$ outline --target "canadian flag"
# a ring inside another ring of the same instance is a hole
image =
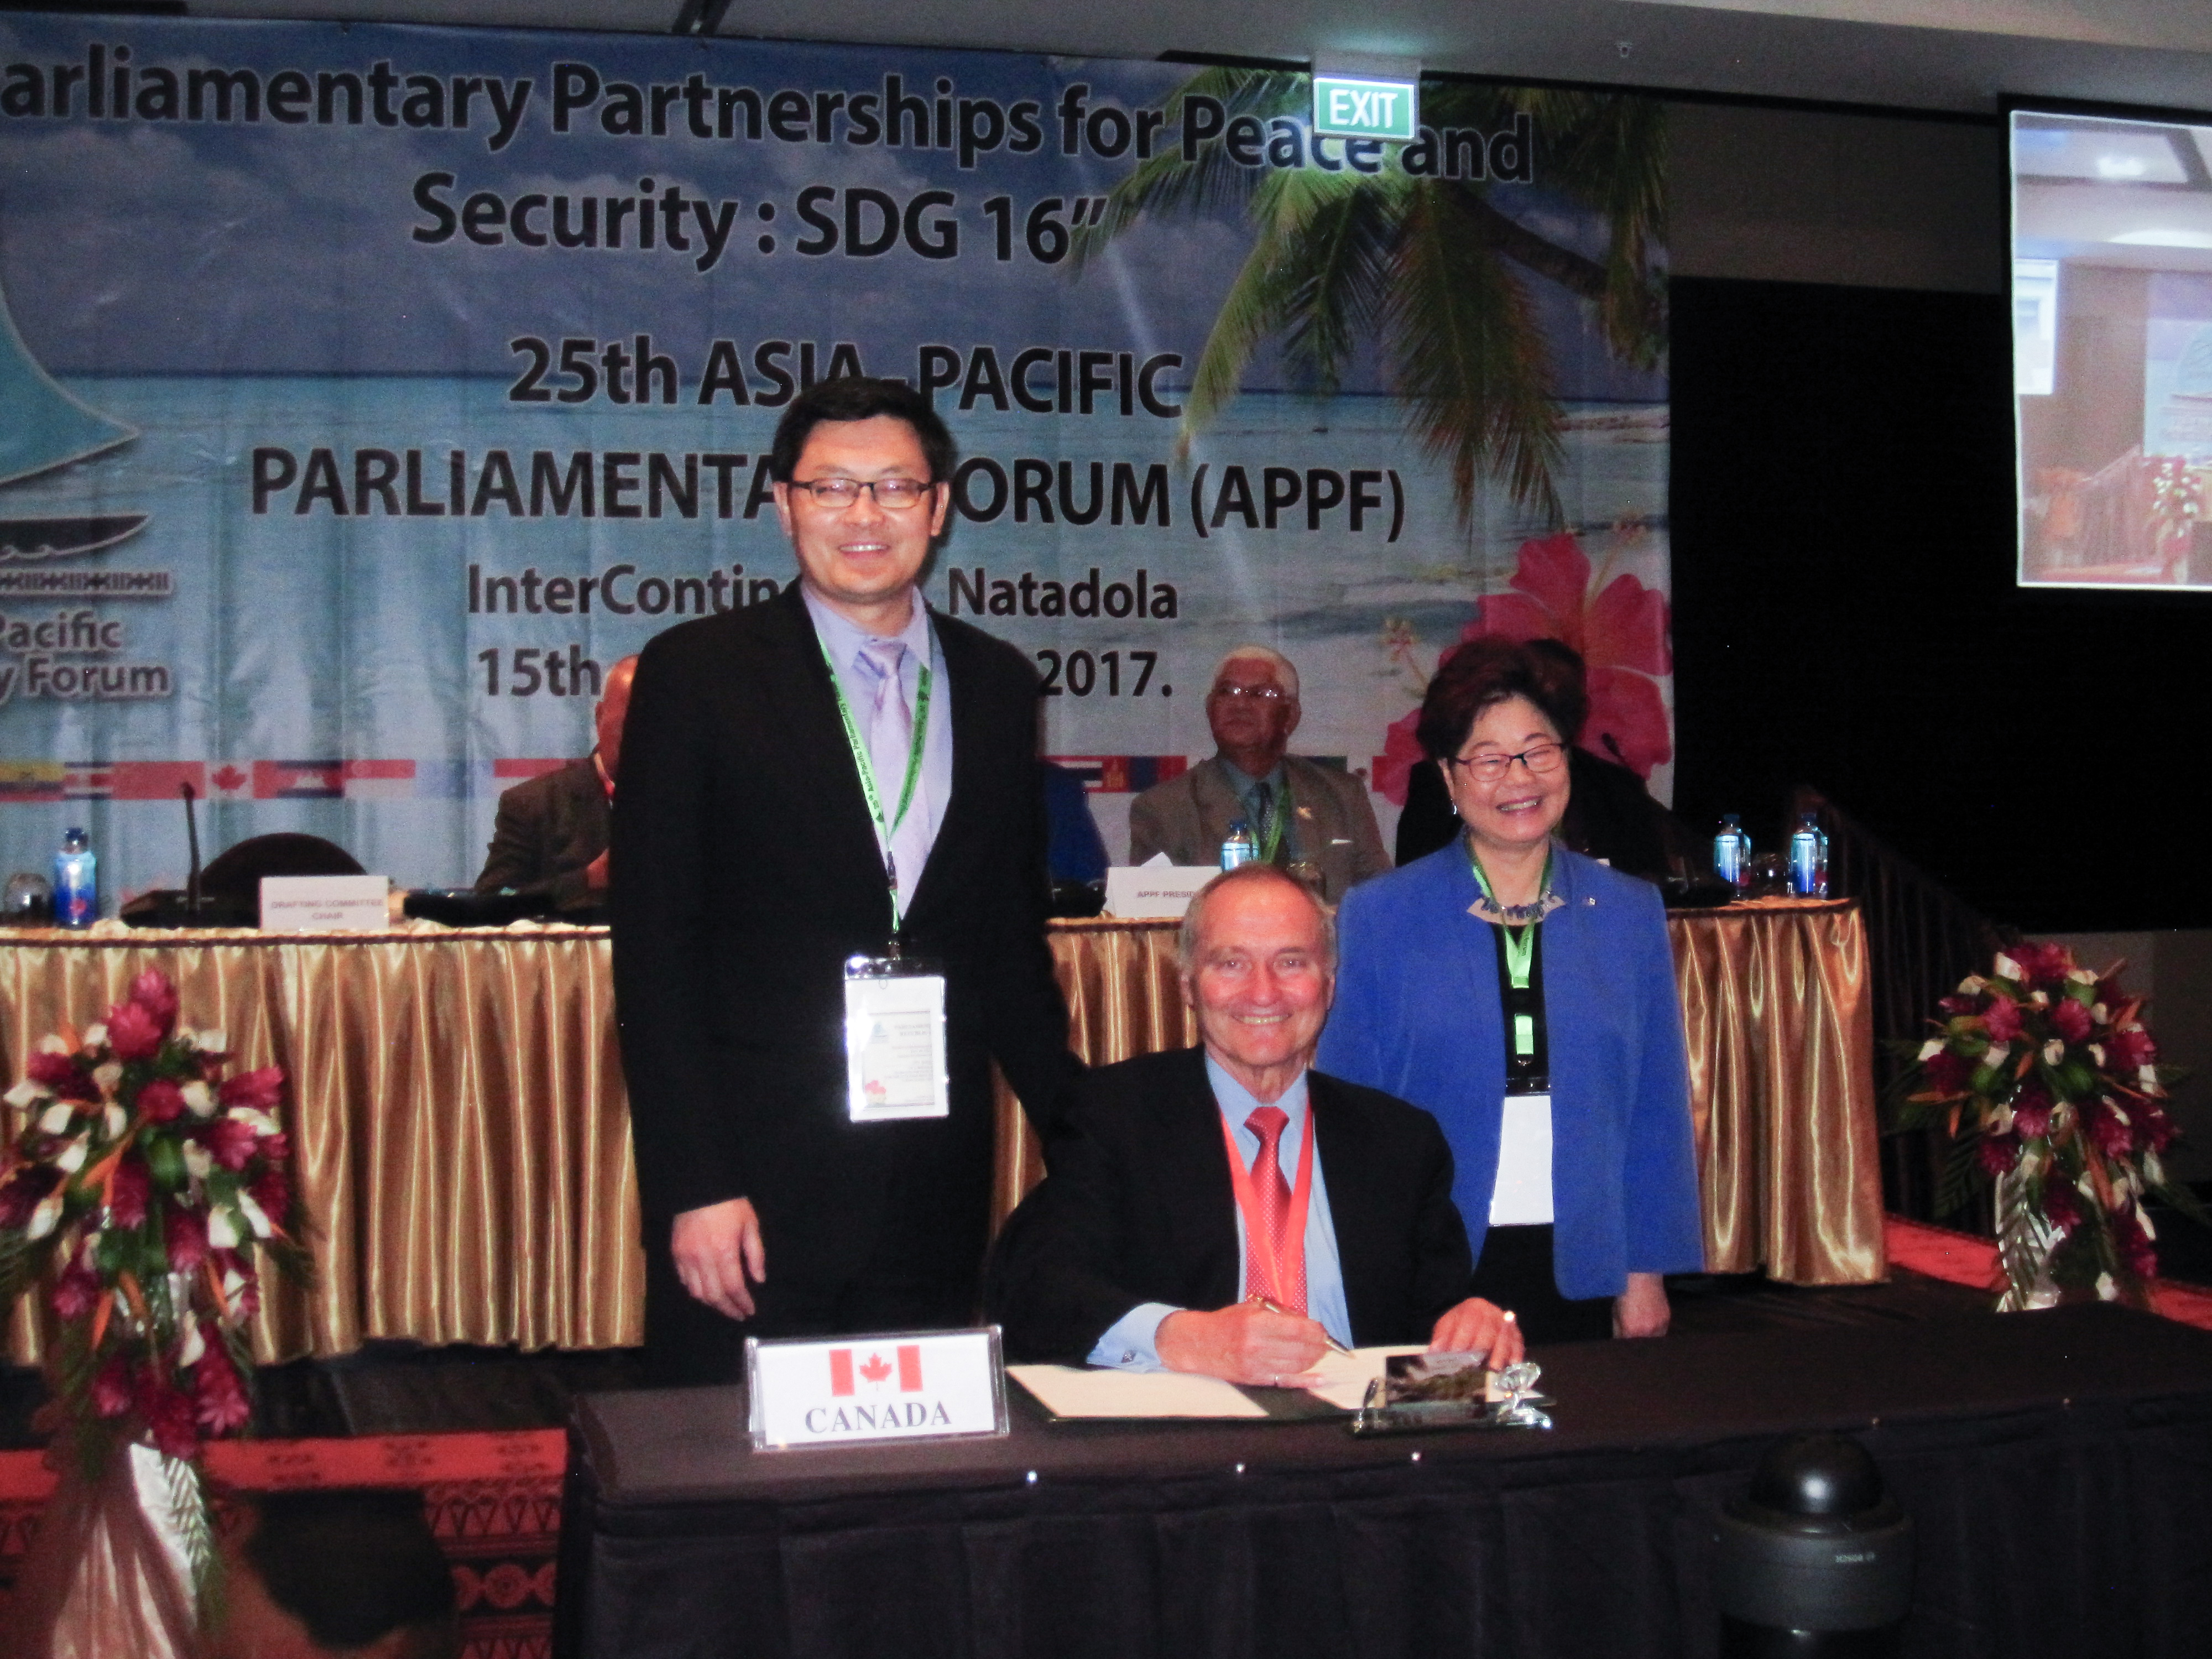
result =
[[[894,1365],[878,1350],[832,1349],[829,1356],[832,1396],[851,1396],[856,1393],[856,1377],[872,1389],[881,1389],[894,1374]],[[899,1392],[919,1392],[923,1387],[921,1351],[918,1345],[900,1345],[895,1348],[896,1373]],[[856,1366],[855,1352],[864,1352],[865,1356]]]

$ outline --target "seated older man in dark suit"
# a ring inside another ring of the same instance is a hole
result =
[[[1468,1294],[1473,1268],[1463,1224],[1451,1200],[1452,1158],[1436,1121],[1403,1101],[1309,1070],[1334,990],[1334,931],[1328,914],[1303,884],[1273,866],[1249,865],[1216,878],[1190,904],[1180,948],[1184,996],[1199,1017],[1202,1047],[1136,1059],[1090,1073],[1049,1154],[1050,1174],[1009,1220],[996,1260],[990,1298],[1012,1358],[1201,1372],[1245,1383],[1270,1384],[1308,1371],[1329,1346],[1428,1342],[1435,1351],[1486,1352],[1498,1367],[1522,1358],[1522,1338],[1511,1315]]]
[[[502,793],[486,863],[474,884],[477,892],[549,893],[557,910],[592,909],[606,904],[611,807],[631,684],[639,658],[633,655],[617,661],[607,673],[604,693],[594,708],[595,746],[592,754]]]

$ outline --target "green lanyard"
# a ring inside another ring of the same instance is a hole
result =
[[[1524,992],[1530,989],[1536,940],[1534,929],[1538,922],[1516,927],[1498,923],[1502,932],[1509,980],[1512,989]],[[1516,1014],[1513,1016],[1515,1054],[1524,1057],[1534,1053],[1534,1019],[1529,1014]],[[1495,896],[1470,845],[1470,864],[1480,890],[1494,908],[1498,907]],[[1548,888],[1553,860],[1548,852],[1539,896]]]
[[[921,668],[908,759],[895,816],[886,822],[872,757],[864,742],[828,646],[818,638],[841,717],[869,810],[878,830],[884,856],[885,875],[890,891],[894,933],[902,923],[898,875],[889,848],[891,838],[907,815],[916,790],[923,766],[933,679],[932,669],[926,659]]]

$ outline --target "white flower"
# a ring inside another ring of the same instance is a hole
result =
[[[246,1282],[241,1273],[234,1267],[225,1270],[222,1285],[225,1303],[232,1311],[231,1322],[234,1328],[241,1316],[239,1312],[241,1298],[246,1287]]]
[[[2124,1126],[2130,1125],[2132,1121],[2118,1103],[2108,1096],[2103,1097],[2103,1103],[2119,1123]]]
[[[69,1056],[73,1052],[58,1035],[49,1035],[40,1039],[37,1050],[41,1053]]]
[[[2014,1113],[2009,1106],[1999,1106],[1992,1113],[1988,1121],[1988,1133],[1996,1135],[2004,1135],[2012,1132],[2014,1121]]]
[[[38,1120],[38,1127],[41,1133],[52,1135],[65,1133],[76,1113],[76,1108],[69,1103],[58,1101],[43,1113]]]
[[[52,1231],[60,1218],[64,1206],[63,1193],[58,1190],[40,1201],[26,1226],[25,1237],[27,1242],[36,1242]]]
[[[228,1049],[227,1033],[221,1028],[204,1028],[196,1034],[195,1046],[204,1053],[222,1053]]]
[[[2024,981],[2025,975],[2019,964],[2008,955],[2001,952],[1996,957],[1993,964],[1993,974],[1997,977],[2017,981]]]
[[[2042,1050],[2042,1059],[2046,1065],[2056,1066],[2063,1060],[2065,1045],[2062,1040],[2055,1037],[2046,1042]]]
[[[2087,1051],[2094,1066],[2100,1069],[2106,1063],[2106,1054],[2102,1044],[2093,1043],[2087,1046]]]
[[[2118,1296],[2117,1286],[2110,1273],[2100,1273],[2095,1285],[2097,1294],[2100,1299],[2107,1301],[2116,1300]]]
[[[206,1348],[198,1320],[186,1320],[182,1341],[176,1357],[176,1363],[179,1369],[191,1366],[205,1355]]]
[[[264,1239],[271,1236],[274,1230],[264,1212],[250,1194],[241,1191],[237,1196],[236,1202],[256,1237]]]
[[[214,1160],[204,1146],[196,1140],[188,1139],[182,1144],[182,1158],[187,1170],[195,1181],[204,1181],[214,1166]]]
[[[2094,1186],[2089,1176],[2085,1172],[2075,1182],[2077,1192],[2094,1204],[2099,1201]]]
[[[1948,1045],[1945,1038],[1931,1037],[1923,1043],[1917,1058],[1923,1063],[1943,1051]]]
[[[48,1097],[49,1091],[46,1085],[27,1079],[15,1085],[3,1097],[6,1104],[20,1110],[27,1109]]]
[[[254,1129],[258,1135],[266,1137],[278,1133],[278,1126],[272,1117],[258,1109],[241,1106],[229,1109],[226,1115],[230,1120],[240,1122]]]
[[[2049,1006],[2050,1000],[2047,993],[2041,990],[2036,990],[2031,994],[2027,1000],[2030,1006],[2038,1008],[2045,1008]]]
[[[55,1166],[66,1174],[74,1175],[83,1166],[88,1154],[88,1137],[82,1133],[72,1138],[54,1161]]]
[[[2164,1092],[2159,1086],[2155,1066],[2151,1065],[2144,1065],[2139,1068],[2138,1080],[2139,1085],[2145,1092],[2155,1094]]]
[[[205,1082],[196,1079],[181,1085],[180,1092],[188,1109],[196,1116],[205,1119],[213,1115],[216,1109],[216,1098]]]
[[[2165,1180],[2162,1162],[2155,1150],[2146,1150],[2143,1155],[2142,1168],[2146,1180],[2152,1184],[2163,1186]]]
[[[1986,989],[1988,981],[1980,975],[1974,975],[1968,976],[1961,981],[1958,988],[1958,994],[1963,995],[1978,995]]]
[[[1993,1069],[2000,1066],[2010,1054],[2009,1042],[1992,1043],[1984,1055],[1982,1063]]]
[[[93,1080],[104,1095],[112,1095],[121,1078],[123,1070],[121,1063],[111,1060],[96,1067],[92,1073]]]
[[[2093,1020],[2095,1024],[2103,1024],[2108,1022],[2110,1017],[2107,1005],[2100,1000],[2092,1006],[2091,1012]]]
[[[234,1249],[242,1242],[233,1211],[228,1206],[217,1206],[210,1208],[207,1225],[209,1242],[213,1249]]]
[[[107,1029],[103,1021],[89,1026],[83,1034],[83,1045],[86,1050],[95,1050],[105,1046],[107,1040]]]
[[[119,1104],[111,1102],[105,1109],[103,1114],[104,1139],[112,1140],[122,1135],[128,1126],[128,1115]]]
[[[2093,986],[2097,983],[2098,975],[2093,972],[2085,969],[2076,968],[2068,973],[2067,978],[2071,982],[2085,986]]]
[[[2136,1218],[2146,1238],[2154,1240],[2156,1237],[2155,1230],[2148,1210],[2137,1206],[2135,1211]]]

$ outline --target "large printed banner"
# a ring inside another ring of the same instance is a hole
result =
[[[951,525],[927,583],[931,603],[1031,653],[1046,685],[1045,748],[1085,771],[1109,848],[1122,852],[1128,793],[1210,752],[1202,695],[1218,654],[1249,639],[1278,645],[1301,667],[1305,717],[1294,747],[1366,772],[1387,827],[1413,753],[1409,716],[1439,655],[1471,631],[1559,635],[1589,656],[1597,714],[1585,742],[1668,784],[1663,142],[1656,105],[1593,94],[1432,84],[1412,145],[1311,137],[1304,77],[1255,71],[909,50],[367,27],[16,16],[0,27],[0,871],[43,868],[65,824],[91,829],[110,897],[183,878],[182,782],[200,792],[210,852],[267,830],[316,832],[406,884],[465,884],[480,865],[498,791],[589,747],[589,712],[608,665],[684,618],[766,600],[794,578],[770,501],[764,456],[781,409],[815,379],[859,371],[927,387],[962,444]]]

